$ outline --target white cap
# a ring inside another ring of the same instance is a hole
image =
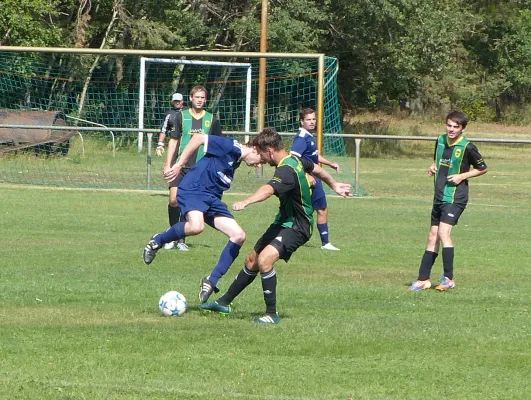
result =
[[[179,93],[174,93],[172,97],[172,102],[175,101],[182,101],[183,99],[183,95]]]

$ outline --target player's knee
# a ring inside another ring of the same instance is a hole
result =
[[[452,242],[450,232],[439,232],[439,237],[444,247],[445,247]]]
[[[187,230],[188,231],[187,234],[190,235],[197,235],[203,232],[204,230],[204,223],[194,222],[188,222],[189,226]]]
[[[246,238],[246,234],[244,230],[243,229],[239,229],[239,230],[233,233],[230,237],[230,241],[231,241],[239,245],[241,245],[245,242]]]
[[[266,274],[272,270],[273,267],[274,266],[269,263],[264,263],[259,261],[258,264],[258,268],[261,274]]]
[[[436,242],[438,238],[438,234],[436,233],[434,233],[430,232],[428,236],[428,242],[433,243],[435,243]]]
[[[178,203],[176,198],[171,198],[170,196],[169,202],[169,206],[173,208],[177,208],[178,207]]]
[[[246,268],[251,271],[257,272],[258,270],[257,255],[255,251],[253,250],[246,256],[245,263]]]

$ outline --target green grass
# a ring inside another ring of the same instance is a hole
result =
[[[531,356],[530,246],[531,224],[529,157],[523,152],[517,157],[502,153],[486,157],[490,173],[471,182],[471,201],[453,235],[456,246],[456,289],[448,293],[429,292],[407,293],[407,284],[416,277],[428,230],[432,190],[427,174],[428,159],[361,159],[361,183],[372,196],[353,199],[329,198],[331,239],[342,251],[335,253],[321,252],[317,234],[286,263],[278,262],[280,326],[255,326],[251,321],[265,309],[258,280],[235,301],[233,313],[227,318],[199,313],[197,297],[199,280],[210,271],[227,239],[212,229],[189,240],[191,252],[161,251],[151,266],[145,266],[141,259],[142,248],[153,233],[166,229],[166,195],[157,193],[61,190],[3,185],[0,192],[1,209],[0,328],[0,399],[309,399],[423,399],[432,396],[451,399],[528,399],[531,386],[528,379]],[[244,257],[272,219],[278,203],[274,198],[235,215],[249,236],[238,260],[219,286],[226,289],[243,264]],[[164,292],[174,289],[184,293],[190,306],[182,318],[159,317],[157,301]],[[442,269],[438,259],[432,278],[437,281]],[[243,196],[229,195],[224,198],[230,204]]]

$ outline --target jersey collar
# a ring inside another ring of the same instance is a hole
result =
[[[456,145],[461,142],[464,138],[462,134],[460,136],[454,143],[450,144],[449,139],[447,133],[446,136],[446,141],[448,146],[452,147]]]
[[[299,129],[299,133],[306,133],[311,136],[313,137],[312,133],[308,131],[304,128],[300,127]]]
[[[278,164],[277,166],[282,164],[284,160],[291,157],[293,155],[289,154],[288,155],[281,159]]]

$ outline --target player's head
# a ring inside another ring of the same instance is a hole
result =
[[[174,93],[172,96],[171,102],[175,109],[181,109],[183,106],[183,95],[180,93]]]
[[[242,150],[242,159],[246,164],[247,166],[252,167],[258,167],[261,165],[262,161],[261,157],[256,147],[254,146],[252,141],[245,144]]]
[[[299,115],[300,125],[300,126],[310,132],[314,130],[315,130],[316,122],[316,115],[315,111],[311,108],[306,108],[302,110],[301,111]]]
[[[447,115],[446,120],[446,131],[449,139],[453,140],[459,137],[467,126],[468,120],[465,114],[459,111],[452,111]]]
[[[265,128],[253,139],[253,145],[256,149],[261,158],[262,162],[274,166],[278,164],[274,157],[275,153],[285,151],[284,145],[281,137],[278,133],[274,128]]]
[[[205,106],[207,98],[207,93],[206,89],[202,86],[194,86],[191,91],[190,94],[190,100],[194,109],[201,109]]]
[[[464,129],[465,129],[468,123],[468,121],[467,117],[463,112],[457,111],[452,111],[447,115],[446,120],[447,123],[450,120],[456,123],[462,127]]]

